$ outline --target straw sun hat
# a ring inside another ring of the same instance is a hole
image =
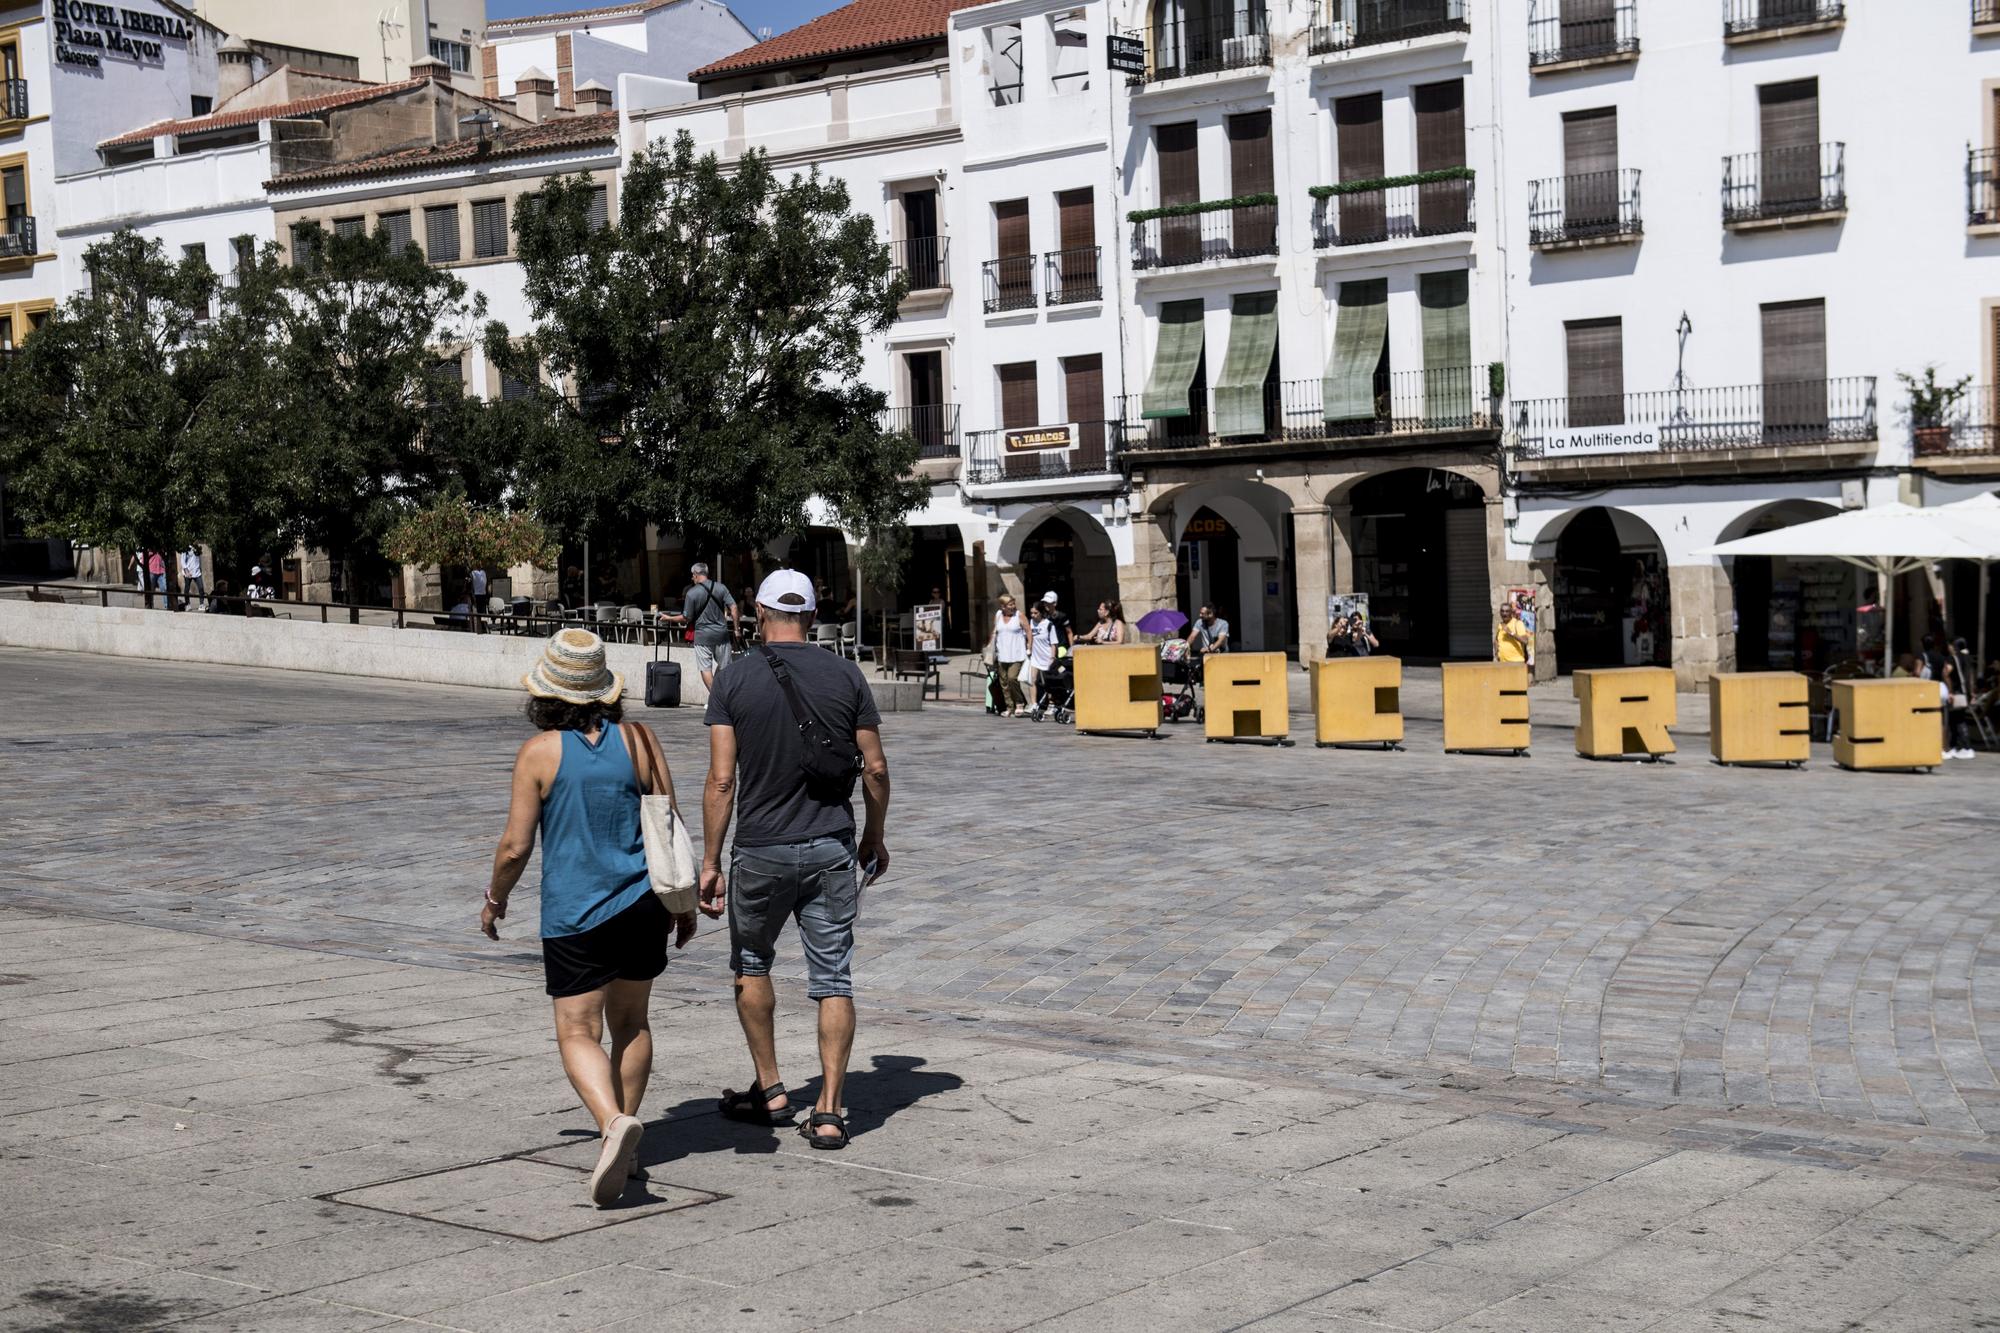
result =
[[[522,680],[523,686],[535,697],[559,699],[575,705],[613,701],[623,694],[623,680],[621,674],[608,669],[603,641],[596,634],[578,628],[560,630],[546,644],[542,657]]]

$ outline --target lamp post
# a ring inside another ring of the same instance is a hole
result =
[[[1678,346],[1676,375],[1674,379],[1675,401],[1674,425],[1683,427],[1689,423],[1683,400],[1683,395],[1686,387],[1685,362],[1685,349],[1693,328],[1690,318],[1684,309],[1677,325]]]

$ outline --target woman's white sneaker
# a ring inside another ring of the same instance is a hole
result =
[[[643,1131],[643,1124],[636,1117],[621,1115],[613,1119],[605,1129],[598,1161],[590,1176],[589,1189],[592,1202],[601,1208],[616,1202],[623,1193],[635,1162]]]

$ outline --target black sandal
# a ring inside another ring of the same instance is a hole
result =
[[[848,1145],[849,1137],[845,1121],[842,1116],[832,1112],[814,1111],[805,1123],[799,1126],[799,1134],[808,1140],[815,1149],[838,1150]],[[833,1126],[838,1132],[832,1136],[823,1136],[817,1133],[819,1127]]]
[[[789,1104],[780,1110],[772,1111],[767,1104],[771,1099],[786,1095],[786,1090],[782,1082],[775,1082],[765,1088],[742,1092],[725,1089],[718,1105],[719,1112],[726,1118],[744,1123],[769,1127],[793,1124],[797,1108]]]

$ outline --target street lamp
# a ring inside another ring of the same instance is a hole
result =
[[[1693,328],[1690,318],[1684,309],[1677,325],[1678,344],[1677,367],[1674,383],[1676,405],[1673,424],[1685,426],[1688,420],[1682,397],[1686,387],[1685,362],[1685,349]]]

